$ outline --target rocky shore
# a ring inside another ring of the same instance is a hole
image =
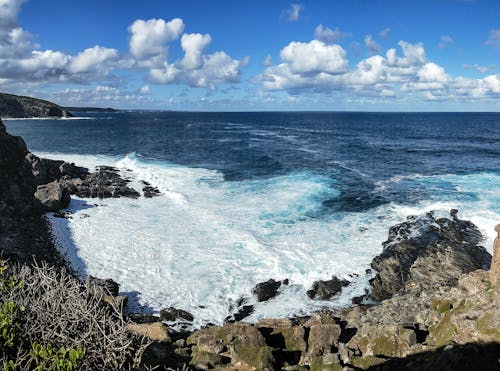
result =
[[[222,326],[213,326],[193,331],[175,331],[170,325],[174,323],[188,323],[194,319],[190,314],[178,308],[167,308],[158,315],[128,314],[126,327],[129,332],[150,339],[139,369],[155,367],[162,369],[190,368],[195,369],[254,370],[489,370],[498,370],[500,355],[500,236],[495,242],[493,259],[482,245],[483,238],[476,226],[470,222],[459,219],[456,209],[448,213],[432,212],[412,217],[391,228],[381,254],[373,259],[371,289],[364,297],[354,298],[352,307],[334,311],[322,311],[305,318],[265,319],[253,324],[241,322],[253,309],[242,297],[237,312]],[[71,194],[86,198],[141,197],[140,193],[130,187],[114,168],[100,167],[93,171],[65,162],[39,158],[28,151],[23,139],[9,135],[0,120],[0,247],[3,257],[29,265],[36,259],[62,269],[68,265],[53,244],[49,227],[43,216],[47,212],[58,212],[69,204]],[[111,280],[89,278],[86,285],[93,292],[102,292],[102,302],[125,309],[127,298],[119,296],[119,285]],[[311,300],[326,300],[338,294],[350,283],[335,276],[324,281],[316,281],[307,294]],[[271,279],[256,286],[251,293],[260,301],[272,300],[288,282]],[[143,197],[157,195],[153,184],[144,184]]]
[[[52,117],[59,118],[63,117],[65,118],[74,116],[69,111],[58,105],[51,102],[35,98],[4,93],[0,93],[0,117],[7,118],[47,118]]]

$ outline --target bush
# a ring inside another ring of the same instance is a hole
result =
[[[143,351],[150,344],[144,338],[133,335],[126,330],[127,322],[122,313],[122,309],[112,304],[103,304],[102,294],[87,287],[65,271],[46,265],[21,266],[8,264],[0,259],[0,354],[4,371],[29,369],[42,370],[115,370],[138,369]]]

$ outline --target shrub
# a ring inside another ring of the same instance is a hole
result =
[[[139,369],[141,355],[149,342],[143,338],[129,333],[126,329],[127,321],[118,305],[102,303],[102,294],[87,287],[63,269],[57,269],[46,264],[27,266],[12,265],[0,260],[0,353],[4,371],[29,369],[42,370],[116,370]]]

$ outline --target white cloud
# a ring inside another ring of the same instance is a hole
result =
[[[203,35],[198,33],[196,34],[184,34],[181,39],[181,46],[185,53],[183,59],[179,62],[183,68],[190,70],[199,68],[202,64],[202,53],[204,49],[211,41],[211,36],[208,34]]]
[[[499,46],[500,46],[500,30],[491,30],[488,38],[485,42],[486,45]]]
[[[328,43],[333,43],[341,41],[342,39],[350,36],[350,34],[348,33],[341,32],[338,27],[334,30],[331,29],[327,27],[326,28],[321,24],[319,24],[315,29],[314,35],[315,39]]]
[[[115,60],[118,56],[118,52],[116,49],[106,48],[98,46],[96,46],[87,49],[80,53],[72,59],[68,66],[68,71],[75,74],[88,72],[97,69],[101,70],[105,70],[107,62]]]
[[[379,32],[379,36],[381,39],[385,40],[387,39],[389,34],[391,30],[391,28],[387,27],[385,28]]]
[[[346,54],[345,50],[340,46],[335,44],[329,45],[317,40],[313,40],[308,43],[293,42],[281,50],[280,56],[283,61],[289,65],[291,72],[300,74],[307,73],[312,73],[325,72],[331,74],[338,74],[346,71],[348,67],[348,63],[345,58]]]
[[[364,42],[366,47],[371,54],[376,54],[380,53],[383,49],[382,46],[375,42],[375,41],[372,36],[373,35],[366,35],[364,39]]]
[[[145,85],[143,86],[139,89],[139,93],[142,94],[149,94],[151,93],[151,89],[150,89],[149,85]]]
[[[500,66],[494,65],[486,66],[482,66],[478,64],[471,65],[465,64],[463,64],[462,67],[463,68],[467,70],[473,69],[480,73],[486,73],[495,70],[499,70],[500,68]]]
[[[291,4],[289,9],[287,9],[285,13],[288,21],[290,22],[294,22],[299,20],[300,16],[300,12],[303,10],[303,6],[300,4]]]
[[[262,64],[264,66],[271,66],[272,64],[272,57],[269,53],[263,61]]]
[[[160,56],[166,58],[168,50],[166,44],[177,39],[183,31],[185,26],[183,20],[179,18],[175,18],[166,23],[164,19],[150,19],[146,21],[141,19],[137,20],[130,25],[129,30],[131,34],[129,45],[131,54],[139,60],[144,60],[152,57],[156,57]]]

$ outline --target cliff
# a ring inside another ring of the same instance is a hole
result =
[[[64,117],[72,117],[73,115],[62,107],[51,102],[39,99],[23,96],[11,95],[13,94],[0,93],[0,117],[7,118],[27,118],[34,117],[38,118],[57,117],[57,118]]]

